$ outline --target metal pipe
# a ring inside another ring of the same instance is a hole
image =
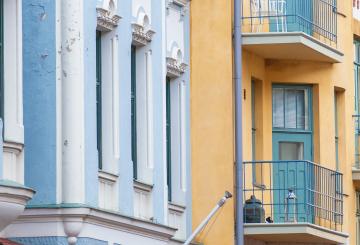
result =
[[[236,204],[235,239],[235,245],[244,245],[243,222],[243,174],[242,163],[243,159],[242,152],[242,35],[241,31],[242,13],[242,0],[234,0],[234,31],[233,35],[234,61],[234,71],[235,93],[235,147],[236,189]]]
[[[201,223],[195,230],[192,234],[185,242],[183,245],[189,245],[194,239],[204,228],[219,209],[223,207],[227,200],[232,197],[232,194],[230,192],[226,191],[224,196],[221,198],[217,204],[212,210],[209,214]]]

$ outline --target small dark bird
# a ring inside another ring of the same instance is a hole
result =
[[[266,218],[266,223],[273,223],[273,221],[270,216]]]

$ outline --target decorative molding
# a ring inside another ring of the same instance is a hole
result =
[[[175,212],[181,214],[185,212],[186,208],[185,206],[180,205],[173,203],[169,202],[168,205],[169,212],[170,211]]]
[[[121,18],[120,16],[112,13],[111,11],[101,7],[97,7],[96,9],[97,13],[97,22],[98,30],[103,31],[111,31],[117,26],[119,21]]]
[[[134,189],[136,190],[145,191],[143,192],[148,192],[150,193],[152,191],[153,187],[153,185],[137,181],[138,180],[134,180]]]
[[[175,59],[175,58],[168,57],[166,58],[167,70],[167,75],[172,78],[177,78],[181,76],[185,71],[187,67],[187,64],[184,63]]]
[[[146,30],[145,30],[144,26],[141,25],[136,23],[133,23],[132,26],[132,36],[133,44],[136,46],[144,46],[151,42],[152,38],[155,33],[156,32],[150,29]]]
[[[171,5],[176,5],[183,8],[184,7],[188,6],[186,5],[191,1],[189,0],[168,0],[167,3],[167,8],[171,7]]]
[[[115,183],[117,180],[119,176],[116,174],[110,173],[103,171],[99,171],[98,174],[99,179],[109,182]]]
[[[24,148],[24,145],[20,143],[10,142],[6,141],[4,142],[3,143],[3,149],[4,147],[3,151],[6,152],[8,152],[18,154],[22,152]]]
[[[24,211],[26,203],[32,198],[35,193],[35,191],[31,189],[14,182],[8,181],[0,181],[0,212],[1,216],[0,223],[0,232],[11,223],[16,220],[17,217]]]
[[[113,237],[119,237],[119,232],[123,231],[127,231],[135,235],[143,237],[149,237],[149,239],[155,239],[165,241],[169,240],[174,236],[176,229],[171,227],[132,217],[126,216],[116,212],[108,211],[90,207],[68,208],[53,208],[44,206],[43,208],[40,207],[36,208],[26,209],[24,213],[15,221],[12,224],[11,230],[19,231],[18,225],[27,227],[32,236],[36,236],[38,234],[43,234],[42,229],[37,229],[37,225],[43,225],[45,222],[50,227],[55,229],[49,229],[54,231],[54,235],[56,235],[57,227],[64,221],[68,221],[70,217],[74,221],[81,219],[84,223],[89,224],[83,228],[84,232],[92,232],[94,238],[99,238],[97,232],[93,232],[88,225],[92,225],[95,227],[102,227],[110,230]]]

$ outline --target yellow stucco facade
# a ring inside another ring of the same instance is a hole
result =
[[[313,161],[317,164],[336,171],[335,115],[334,102],[337,97],[338,149],[339,172],[343,173],[343,228],[337,230],[344,235],[347,244],[356,245],[356,185],[353,179],[353,167],[355,160],[354,113],[355,82],[354,77],[354,52],[353,45],[354,35],[360,36],[360,23],[353,19],[353,2],[349,1],[337,1],[337,43],[331,45],[324,39],[315,36],[322,43],[343,54],[341,62],[324,62],[304,56],[303,60],[285,59],[275,53],[271,59],[253,51],[257,46],[243,47],[243,153],[245,162],[253,160],[252,142],[253,138],[252,129],[252,80],[256,85],[256,123],[256,159],[269,161],[273,159],[272,96],[272,84],[301,85],[310,85],[312,92],[312,146]],[[192,146],[193,228],[198,225],[216,203],[226,189],[234,193],[234,123],[232,29],[232,1],[202,0],[193,0],[191,4],[191,122]],[[231,200],[210,224],[207,229],[200,234],[197,241],[206,245],[234,245],[234,227],[235,213],[233,200]],[[287,47],[281,46],[287,52],[296,52],[297,46],[290,43]],[[262,241],[258,243],[254,240],[248,244],[275,244],[274,241]],[[303,244],[318,244],[315,240]],[[246,178],[252,178],[250,172],[245,174]],[[292,244],[286,241],[281,244]],[[244,0],[245,4],[251,0]]]
[[[196,1],[191,1],[191,81],[191,121],[192,165],[193,227],[196,227],[211,210],[226,190],[233,191],[234,184],[233,175],[233,146],[233,130],[232,70],[231,1],[206,0]],[[229,201],[218,216],[215,222],[211,225],[199,236],[198,241],[208,245],[233,244],[234,230],[234,207],[233,200]]]

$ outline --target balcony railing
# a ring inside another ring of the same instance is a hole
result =
[[[243,4],[243,32],[303,32],[315,38],[332,46],[336,46],[337,40],[337,13],[336,0],[245,0]]]
[[[243,169],[244,184],[243,197],[245,201],[244,208],[244,223],[292,223],[303,222],[321,226],[338,231],[342,231],[343,217],[343,175],[339,172],[328,169],[308,161],[255,161],[251,162],[244,162]]]

